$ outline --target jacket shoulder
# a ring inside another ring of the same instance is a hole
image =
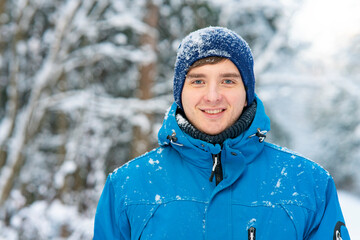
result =
[[[111,182],[116,192],[123,196],[127,195],[129,200],[135,198],[129,196],[136,196],[140,192],[147,192],[155,189],[157,184],[167,180],[164,180],[168,177],[169,169],[171,164],[169,160],[173,158],[173,155],[169,152],[171,152],[171,147],[165,147],[159,147],[132,160],[128,162],[112,172],[109,176]]]
[[[304,171],[311,172],[314,174],[318,174],[326,178],[331,178],[329,172],[318,163],[317,163],[295,151],[289,149],[285,147],[278,146],[278,145],[266,142],[265,147],[269,154],[274,157],[275,161],[279,162],[279,164],[283,164],[288,165],[294,167],[302,168]]]
[[[329,184],[334,183],[330,173],[317,163],[305,157],[300,154],[286,148],[272,144],[266,143],[265,151],[266,153],[268,164],[268,169],[272,169],[274,182],[273,183],[275,187],[273,191],[287,195],[297,200],[302,199],[300,202],[309,209],[315,210],[319,203],[326,201],[326,194]]]
[[[159,164],[162,159],[162,154],[165,148],[163,147],[159,147],[145,153],[144,154],[129,161],[116,169],[109,175],[112,182],[113,181],[123,181],[130,177],[130,176],[138,174],[138,170],[149,168],[154,166],[155,165]]]

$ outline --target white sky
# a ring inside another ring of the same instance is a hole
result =
[[[294,26],[292,30],[292,38],[295,39],[304,40],[312,43],[311,52],[311,56],[314,57],[324,58],[329,57],[345,46],[351,38],[360,33],[360,0],[304,0],[304,4],[302,8],[294,17]]]

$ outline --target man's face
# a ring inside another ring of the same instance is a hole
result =
[[[238,68],[229,60],[225,60],[215,64],[208,64],[190,69],[186,77],[182,93],[182,103],[185,114],[190,122],[199,130],[210,135],[215,135],[220,133],[233,124],[238,119],[247,103],[245,90]]]

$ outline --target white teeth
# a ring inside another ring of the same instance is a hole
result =
[[[212,114],[216,114],[222,112],[222,109],[218,109],[216,110],[203,110],[207,113]]]

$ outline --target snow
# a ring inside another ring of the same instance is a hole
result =
[[[360,198],[353,195],[347,192],[343,191],[338,192],[340,204],[343,212],[344,218],[352,240],[360,240],[360,227],[359,229],[360,223]]]
[[[63,205],[60,201],[56,200],[49,205],[46,201],[38,201],[30,206],[22,209],[11,221],[12,225],[21,229],[24,225],[28,225],[24,231],[25,235],[24,237],[29,237],[36,232],[37,232],[39,239],[48,239],[52,236],[56,236],[61,231],[66,229],[60,229],[59,226],[63,226],[68,228],[74,230],[73,234],[67,239],[77,239],[80,231],[81,235],[85,233],[90,238],[92,234],[93,224],[92,219],[80,218],[78,217],[76,207]],[[17,239],[11,231],[7,231],[0,236],[0,240],[5,239]],[[0,221],[0,229],[2,225]]]
[[[61,188],[59,187],[63,186],[66,175],[68,175],[72,173],[76,170],[77,166],[76,166],[75,162],[71,161],[66,161],[61,167],[57,173],[56,171],[55,179],[55,183],[56,187]]]
[[[128,158],[124,150],[109,151],[113,148],[119,149],[131,140],[131,129],[135,124],[155,140],[161,124],[145,119],[146,114],[163,114],[172,99],[171,88],[172,76],[171,69],[162,64],[161,72],[168,81],[159,81],[153,89],[155,98],[147,101],[137,99],[129,93],[122,96],[122,91],[131,92],[137,87],[137,64],[157,60],[159,54],[172,68],[174,55],[183,35],[190,31],[194,21],[189,7],[183,8],[180,0],[172,0],[160,7],[160,13],[169,21],[170,35],[163,39],[156,54],[150,49],[137,46],[136,41],[142,33],[157,34],[143,20],[145,1],[58,1],[8,1],[9,6],[0,17],[0,37],[4,43],[15,38],[14,33],[20,30],[27,39],[14,43],[17,51],[5,44],[0,53],[0,96],[15,96],[22,105],[14,119],[11,115],[17,108],[15,102],[0,100],[0,115],[0,150],[7,150],[9,158],[0,170],[0,191],[10,177],[16,157],[24,154],[26,162],[21,172],[17,172],[9,199],[0,212],[0,239],[18,239],[20,234],[25,239],[60,239],[61,231],[69,231],[69,239],[91,239],[96,205],[106,178],[106,171],[123,164]],[[354,99],[347,106],[355,106],[359,90],[358,81],[351,76],[342,78],[330,74],[317,76],[306,68],[304,62],[319,72],[317,65],[297,57],[292,58],[306,71],[306,76],[295,73],[285,63],[286,72],[265,72],[270,62],[276,62],[276,56],[291,26],[280,15],[290,16],[294,11],[290,8],[283,8],[278,1],[257,1],[249,2],[226,0],[227,1],[211,1],[218,6],[222,16],[218,25],[229,26],[230,21],[238,32],[253,37],[252,47],[257,53],[256,66],[260,66],[259,90],[264,89],[261,95],[282,105],[267,101],[269,111],[280,116],[270,116],[290,137],[297,136],[289,141],[301,153],[311,155],[315,145],[320,147],[318,142],[311,141],[316,134],[309,127],[311,123],[304,118],[311,105],[325,106],[329,99],[335,99],[341,90]],[[306,53],[318,59],[340,61],[340,58],[323,58],[342,50],[352,36],[358,32],[360,5],[357,0],[305,0],[305,5],[295,17],[293,32],[293,39],[313,43]],[[339,196],[347,224],[353,239],[359,239],[360,211],[360,199],[346,192],[340,191]],[[48,133],[51,122],[43,116],[45,111],[62,113],[68,118],[69,132]],[[274,16],[271,32],[267,31],[267,25],[257,21],[261,15],[263,6],[268,10],[264,14]],[[67,192],[72,186],[73,177],[77,171],[88,187],[82,187],[75,192]],[[9,85],[7,65],[17,67],[18,73],[10,79],[17,79],[17,88],[4,86]],[[320,104],[309,104],[307,98],[313,100],[311,95],[320,88],[323,99]],[[242,11],[254,18],[254,24],[235,22],[246,16]],[[185,27],[174,13],[174,9],[187,17]],[[149,163],[158,170],[162,169],[158,160],[152,159]],[[346,138],[360,135],[360,124]],[[119,87],[120,92],[108,94],[105,85],[109,88]],[[26,141],[25,136],[36,129],[42,130]],[[355,162],[346,169],[354,169],[356,178],[359,165]],[[281,179],[275,179],[274,186],[281,188]],[[359,120],[356,113],[343,115]],[[156,195],[154,200],[161,203],[163,197]],[[56,150],[66,142],[64,152]],[[5,225],[5,215],[10,220],[10,225]],[[98,71],[110,72],[99,77]],[[293,0],[279,0],[293,5]],[[22,18],[18,25],[13,21]],[[112,156],[116,156],[117,163],[113,162]],[[280,29],[276,24],[286,24]],[[358,159],[359,152],[351,158]],[[12,134],[12,122],[16,124]],[[281,175],[287,177],[284,168]],[[162,30],[157,37],[167,32]],[[113,72],[111,66],[119,68]],[[30,102],[27,95],[33,95]],[[300,195],[294,190],[293,196]],[[155,0],[156,5],[163,0]],[[182,196],[175,196],[180,201]],[[112,80],[118,84],[111,85]],[[355,60],[352,65],[358,66]],[[86,206],[85,210],[78,206]]]
[[[149,134],[151,129],[151,124],[148,117],[146,115],[142,114],[138,114],[134,116],[133,115],[132,119],[134,126],[137,126],[141,128],[142,135],[143,134]]]
[[[179,125],[180,126],[186,126],[187,123],[188,125],[188,121],[180,114],[177,114],[176,117],[177,122]]]
[[[77,226],[78,232],[85,229],[89,237],[90,237],[92,233],[93,223],[91,218],[80,218],[76,216],[74,207],[69,207],[62,204],[58,201],[55,201],[49,205],[44,201],[40,201],[34,204],[30,207],[24,209],[19,212],[18,217],[12,220],[14,225],[18,225],[27,221],[31,221],[31,226],[36,226],[40,229],[43,236],[48,236],[53,231],[58,231],[54,227],[61,223],[65,223],[71,221],[73,222],[72,226]],[[353,195],[347,192],[339,191],[339,198],[348,230],[352,240],[360,240],[360,228],[358,227],[360,224],[360,198]],[[15,236],[15,232],[7,231],[5,236],[1,234],[0,240],[10,239],[12,239],[11,236]],[[157,194],[155,198],[156,203],[161,203],[161,196]],[[256,219],[250,219],[249,224],[250,225],[256,221]],[[74,233],[70,239],[75,239],[78,233]],[[31,217],[31,219],[25,219],[22,217]],[[0,227],[4,224],[0,223]],[[182,199],[178,196],[179,199]]]
[[[280,180],[279,178],[275,187],[278,188],[281,186],[281,179],[282,181],[281,177]]]
[[[150,157],[149,162],[151,165],[158,164],[159,164],[159,160],[154,160],[151,158]]]
[[[156,203],[161,204],[162,200],[161,202],[161,196],[157,194],[155,197],[155,199]]]
[[[360,23],[360,5],[358,0],[346,0],[342,1],[334,0],[306,0],[301,10],[296,15],[294,19],[294,26],[292,29],[292,35],[294,39],[301,39],[312,43],[310,56],[314,57],[321,57],[324,61],[327,57],[331,57],[337,50],[346,46],[357,31],[359,25],[354,23]]]
[[[248,222],[247,226],[247,230],[248,229],[253,226],[256,222],[256,220],[257,219],[253,218]]]
[[[5,140],[7,136],[6,136],[9,131],[9,129],[11,126],[11,122],[9,118],[3,118],[0,122],[0,143],[2,144]]]

